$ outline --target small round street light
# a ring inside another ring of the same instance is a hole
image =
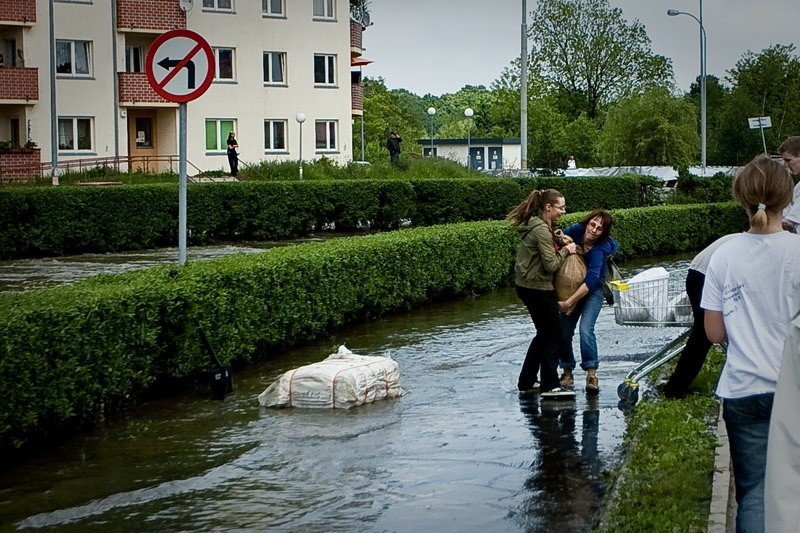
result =
[[[432,107],[427,108],[427,113],[430,117],[430,152],[429,156],[433,157],[434,153],[433,141],[434,129],[434,116],[436,113],[436,109]]]
[[[295,118],[299,125],[299,174],[301,181],[303,178],[303,164],[302,149],[303,143],[302,138],[303,124],[307,118],[304,113],[301,112],[296,114]]]
[[[471,163],[471,126],[472,122],[471,118],[473,117],[474,113],[473,108],[467,108],[464,110],[464,114],[468,121],[468,141],[467,145],[468,151],[468,155],[467,160],[468,164],[468,168],[472,168]]]

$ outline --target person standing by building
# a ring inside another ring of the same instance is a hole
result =
[[[790,172],[795,175],[800,174],[800,136],[793,136],[786,139],[778,148],[778,152]],[[783,211],[783,217],[784,221],[794,226],[796,234],[800,228],[800,181],[794,186],[792,203]]]
[[[519,233],[520,239],[514,265],[515,282],[517,295],[527,308],[537,332],[529,346],[518,380],[518,388],[522,393],[532,390],[537,381],[537,374],[541,373],[541,398],[574,397],[574,391],[567,391],[560,388],[557,368],[561,337],[561,328],[556,294],[553,282],[553,276],[568,255],[576,253],[576,246],[574,242],[557,249],[553,225],[566,211],[565,197],[556,189],[535,190],[506,216]]]
[[[236,177],[238,173],[238,155],[237,150],[239,145],[235,137],[235,132],[231,131],[229,134],[227,141],[227,155],[229,163],[231,176]]]
[[[572,295],[565,300],[558,303],[561,313],[561,322],[563,338],[560,359],[563,372],[560,382],[561,388],[570,389],[574,387],[573,371],[576,365],[572,344],[575,329],[580,320],[579,332],[581,367],[586,373],[585,391],[589,394],[596,394],[600,391],[597,371],[599,364],[597,343],[594,328],[605,300],[603,288],[609,258],[618,252],[619,245],[610,235],[613,219],[610,213],[601,209],[595,209],[579,222],[568,227],[564,233],[583,249],[583,256],[586,263],[586,275],[583,282]]]
[[[397,166],[399,163],[399,156],[401,152],[401,145],[402,139],[395,131],[391,131],[387,140],[386,145],[390,155],[390,160],[391,164]]]
[[[750,225],[749,231],[726,242],[712,255],[707,269],[701,305],[705,311],[704,323],[708,339],[715,343],[728,342],[727,355],[716,392],[723,402],[723,418],[726,424],[732,459],[737,505],[736,532],[765,532],[765,475],[771,414],[789,324],[800,311],[800,236],[782,230],[782,211],[792,201],[793,181],[784,165],[762,154],[743,168],[734,180],[732,188],[734,198],[746,211]]]
[[[570,155],[568,160],[567,163],[567,167],[565,167],[569,170],[576,169],[577,167],[574,155]]]

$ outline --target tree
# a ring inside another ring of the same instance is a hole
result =
[[[722,152],[720,133],[723,127],[723,109],[725,108],[730,91],[720,82],[719,78],[713,75],[707,75],[706,79],[707,153],[707,165],[725,165],[727,162]],[[685,97],[690,101],[700,110],[701,105],[700,90],[700,75],[695,82],[691,84],[689,92]]]
[[[697,129],[697,108],[685,99],[673,97],[666,89],[658,88],[625,99],[609,109],[604,126],[600,134],[599,153],[603,164],[610,166],[651,165],[686,165],[697,160],[699,145],[699,137]]]
[[[540,0],[533,14],[529,34],[531,42],[531,61],[557,91],[562,102],[575,108],[570,111],[572,117],[577,118],[582,111],[594,119],[602,106],[654,86],[673,86],[673,76],[671,60],[652,53],[650,40],[643,25],[636,19],[630,24],[623,18],[621,9],[610,7],[608,0]]]
[[[424,109],[421,98],[405,90],[388,90],[382,78],[364,79],[364,134],[367,154],[366,158],[370,161],[375,161],[379,159],[388,159],[388,153],[385,147],[385,142],[390,131],[395,130],[404,138],[403,151],[407,152],[420,151],[414,141],[425,134],[423,119]],[[360,151],[361,144],[360,133],[360,125],[357,120],[353,130],[353,142],[354,152]]]

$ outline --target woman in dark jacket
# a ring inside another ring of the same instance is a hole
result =
[[[518,231],[521,238],[514,264],[516,292],[528,310],[536,330],[536,334],[529,346],[518,381],[518,390],[525,392],[534,388],[540,369],[542,398],[556,398],[560,396],[574,396],[574,392],[560,390],[558,376],[558,356],[561,337],[557,299],[553,283],[553,276],[568,254],[576,253],[576,244],[570,243],[557,250],[553,228],[553,222],[562,216],[566,209],[564,196],[555,189],[534,191],[520,204],[511,211],[507,218]]]
[[[598,349],[594,330],[597,319],[604,302],[603,284],[605,281],[608,258],[616,253],[619,247],[617,242],[610,235],[613,220],[610,213],[598,208],[582,220],[566,229],[564,233],[572,238],[576,244],[583,248],[587,271],[584,281],[568,299],[557,303],[561,312],[562,346],[560,361],[563,372],[560,382],[562,388],[574,388],[573,370],[576,364],[572,346],[572,342],[576,326],[580,320],[579,336],[580,340],[581,367],[586,373],[586,393],[599,393],[599,381],[597,377],[598,359]]]

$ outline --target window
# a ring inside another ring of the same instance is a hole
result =
[[[334,8],[335,4],[335,0],[313,0],[313,18],[335,19],[335,12]]]
[[[64,117],[59,117],[58,122],[58,147],[60,151],[89,151],[93,150],[92,137],[92,118]]]
[[[126,46],[126,72],[134,72],[139,73],[144,72],[143,67],[143,48],[139,46]]]
[[[335,77],[336,55],[322,55],[318,54],[314,56],[314,81],[316,85],[335,85]]]
[[[230,81],[234,80],[234,50],[229,48],[214,48],[215,61],[216,63],[215,81],[219,81],[223,80]]]
[[[148,117],[138,117],[135,119],[136,137],[135,141],[137,149],[148,149],[153,148],[152,137],[152,133],[153,119]]]
[[[206,151],[225,151],[227,148],[227,139],[230,132],[234,131],[235,121],[232,119],[207,119],[205,123],[206,127]]]
[[[56,40],[56,73],[74,76],[91,76],[91,41]]]
[[[222,11],[233,11],[233,0],[203,0],[203,8],[208,9]]]
[[[286,151],[286,137],[287,120],[265,120],[264,125],[264,146],[266,151]]]
[[[316,144],[317,150],[337,150],[336,138],[337,121],[333,120],[320,120],[315,122]]]
[[[284,0],[262,0],[262,12],[264,16],[284,16],[284,10],[283,6]]]
[[[265,84],[277,84],[286,85],[285,74],[286,53],[280,52],[263,52],[263,79]]]

